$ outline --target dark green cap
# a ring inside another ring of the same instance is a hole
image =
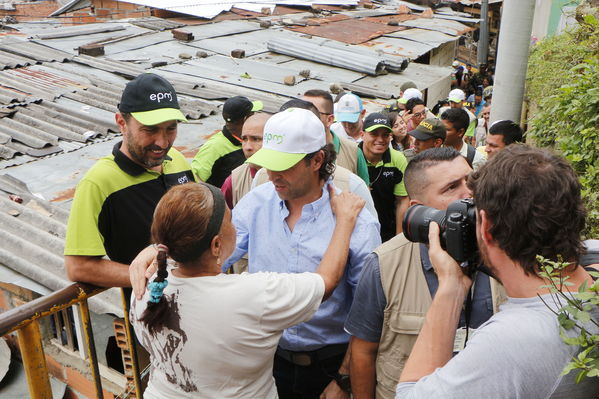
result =
[[[436,118],[427,118],[420,123],[415,129],[409,132],[410,135],[421,141],[425,141],[434,138],[439,138],[444,141],[446,137],[446,130],[445,126],[442,121]]]

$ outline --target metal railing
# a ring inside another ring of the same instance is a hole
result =
[[[107,289],[81,283],[74,283],[62,289],[38,298],[0,314],[0,338],[15,331],[29,388],[30,398],[35,399],[41,398],[52,399],[52,394],[40,327],[39,320],[48,316],[60,318],[63,311],[74,305],[78,305],[82,323],[84,339],[94,386],[96,398],[103,399],[103,391],[88,304],[89,298],[102,292]],[[128,313],[129,308],[125,293],[121,290],[123,308],[124,310],[127,341],[132,357],[134,387],[136,398],[142,398],[141,381],[137,359],[136,347]]]

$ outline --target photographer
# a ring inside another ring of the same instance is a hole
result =
[[[588,378],[579,384],[574,384],[575,372],[561,377],[562,370],[579,349],[564,343],[560,337],[560,329],[556,315],[545,304],[556,307],[548,289],[542,287],[548,283],[538,276],[537,254],[556,262],[559,254],[567,261],[576,261],[583,249],[580,237],[584,224],[585,213],[580,196],[580,185],[574,171],[565,160],[546,151],[515,143],[502,151],[468,179],[476,204],[476,236],[483,261],[503,284],[508,296],[508,302],[468,340],[465,349],[452,358],[456,329],[463,304],[472,283],[457,263],[440,245],[438,224],[431,223],[429,230],[430,258],[439,280],[439,285],[423,327],[400,377],[396,398],[570,398],[588,398],[599,391],[599,378]],[[563,272],[571,284],[569,291],[576,291],[585,282],[589,287],[594,281],[583,268],[574,263]],[[597,333],[597,326],[585,325],[592,335]],[[593,311],[596,320],[599,312],[596,307]]]
[[[438,281],[429,259],[427,245],[408,241],[403,233],[387,241],[366,258],[365,264],[345,326],[346,331],[352,335],[351,344],[350,376],[354,398],[393,398],[401,370],[410,353],[424,322],[424,318],[438,287]],[[405,182],[411,205],[420,204],[444,211],[454,201],[470,197],[471,193],[465,183],[472,169],[456,149],[446,147],[426,150],[414,157],[406,169]],[[476,328],[488,320],[503,298],[503,292],[496,281],[481,273],[477,273],[471,304],[468,312],[464,311],[460,327]],[[476,247],[475,237],[471,237],[471,246]]]

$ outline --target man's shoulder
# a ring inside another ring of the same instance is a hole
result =
[[[337,135],[338,139],[339,139],[341,148],[344,149],[353,150],[351,151],[357,152],[358,148],[358,144],[355,142],[345,137]]]
[[[173,147],[172,146],[167,155],[171,158],[170,164],[166,164],[169,166],[169,169],[177,169],[174,172],[181,171],[186,171],[191,169],[189,163],[183,154],[178,150]],[[172,171],[168,171],[172,173]]]
[[[375,253],[380,257],[387,255],[407,249],[412,250],[418,249],[419,244],[409,241],[402,232],[391,239],[387,241],[374,250]]]
[[[401,169],[401,168],[405,168],[407,164],[407,159],[405,155],[400,151],[396,150],[392,148],[389,148],[391,161],[391,164]]]
[[[110,154],[96,161],[92,166],[85,174],[82,179],[96,184],[101,186],[114,180],[115,176],[121,175],[128,176],[128,174],[119,167],[115,160],[114,156]]]

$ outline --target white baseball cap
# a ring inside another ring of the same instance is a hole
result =
[[[356,123],[363,109],[363,105],[362,101],[359,96],[352,93],[349,93],[342,96],[339,100],[336,105],[335,112],[335,120],[339,122],[345,122]]]
[[[423,99],[423,96],[421,91],[415,88],[408,88],[403,92],[403,96],[397,101],[402,104],[406,104],[409,100],[413,98],[417,98],[421,100]]]
[[[448,101],[452,102],[459,103],[465,100],[466,97],[464,92],[460,89],[455,89],[451,91],[450,92],[448,96]]]
[[[294,166],[308,154],[316,152],[326,145],[326,136],[323,123],[313,112],[298,108],[289,108],[272,116],[266,123],[264,128],[262,148],[249,158],[245,162],[260,166],[272,171],[284,171]]]
[[[460,65],[459,61],[455,60],[454,60],[452,64],[453,67],[458,67]]]

